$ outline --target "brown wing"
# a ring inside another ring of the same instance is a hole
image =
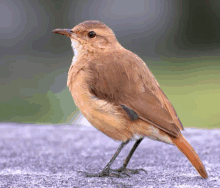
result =
[[[113,54],[109,54],[105,59],[97,60],[94,62],[90,62],[89,67],[95,79],[90,82],[91,90],[97,98],[103,99],[115,104],[116,105],[123,105],[131,109],[138,114],[139,118],[145,121],[149,122],[160,129],[176,137],[183,128],[181,123],[172,105],[160,88],[156,80],[150,71],[141,59],[130,51],[124,50],[122,53],[116,52]]]

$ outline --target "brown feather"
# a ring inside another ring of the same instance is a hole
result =
[[[195,151],[192,147],[187,141],[181,133],[177,138],[175,138],[171,136],[170,137],[172,141],[178,148],[189,160],[198,172],[203,178],[207,178],[208,176],[207,172],[206,171],[204,166],[199,157]]]
[[[170,144],[175,144],[187,157],[195,167],[202,177],[206,178],[207,174],[203,165],[196,153],[180,132],[183,128],[174,108],[161,89],[158,83],[146,65],[138,56],[122,47],[118,42],[112,30],[101,22],[97,21],[86,21],[76,26],[72,29],[57,29],[52,32],[66,35],[71,38],[72,44],[74,51],[74,56],[72,64],[69,70],[67,84],[75,102],[83,114],[92,125],[111,138],[125,142],[136,136],[139,138],[144,136]],[[96,33],[95,37],[89,37],[88,34],[92,31]]]
[[[158,83],[150,71],[141,59],[137,56],[131,52],[124,49],[119,52],[114,51],[114,54],[110,53],[106,55],[104,59],[102,55],[102,59],[97,58],[93,61],[90,61],[89,66],[94,78],[91,84],[91,91],[97,98],[106,100],[116,105],[122,104],[126,106],[136,112],[139,116],[139,118],[145,121],[174,136],[178,136],[180,132],[181,127],[181,123],[178,118],[173,107],[166,97],[164,93],[162,93]]]

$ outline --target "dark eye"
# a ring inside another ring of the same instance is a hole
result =
[[[90,31],[88,34],[89,39],[90,38],[94,38],[96,35],[97,34],[93,31]]]

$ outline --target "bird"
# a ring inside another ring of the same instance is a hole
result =
[[[146,64],[139,56],[123,47],[118,41],[112,29],[100,21],[94,20],[91,20],[80,23],[71,29],[56,29],[51,32],[66,36],[71,39],[71,43],[74,54],[71,65],[68,72],[67,85],[75,103],[81,112],[94,127],[112,139],[121,142],[116,152],[101,172],[95,173],[84,172],[87,177],[120,177],[145,171],[144,169],[128,169],[127,166],[134,152],[144,138],[147,137],[154,140],[159,141],[176,146],[188,159],[199,173],[202,178],[207,178],[208,174],[200,158],[181,132],[184,128],[173,106],[161,89],[156,79]],[[120,168],[112,170],[111,166],[121,151],[130,141],[135,139],[136,141],[131,150]]]

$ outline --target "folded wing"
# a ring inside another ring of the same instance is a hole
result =
[[[178,136],[183,127],[177,115],[175,110],[172,105],[163,92],[160,88],[158,83],[148,68],[140,58],[131,52],[126,50],[127,53],[120,53],[116,52],[113,54],[109,54],[109,56],[114,57],[114,61],[109,61],[108,55],[104,60],[96,60],[95,62],[91,61],[89,65],[89,68],[94,78],[89,84],[91,88],[91,91],[97,98],[106,100],[116,105],[121,105],[126,107],[132,110],[137,114],[139,118],[151,124],[175,137]]]

